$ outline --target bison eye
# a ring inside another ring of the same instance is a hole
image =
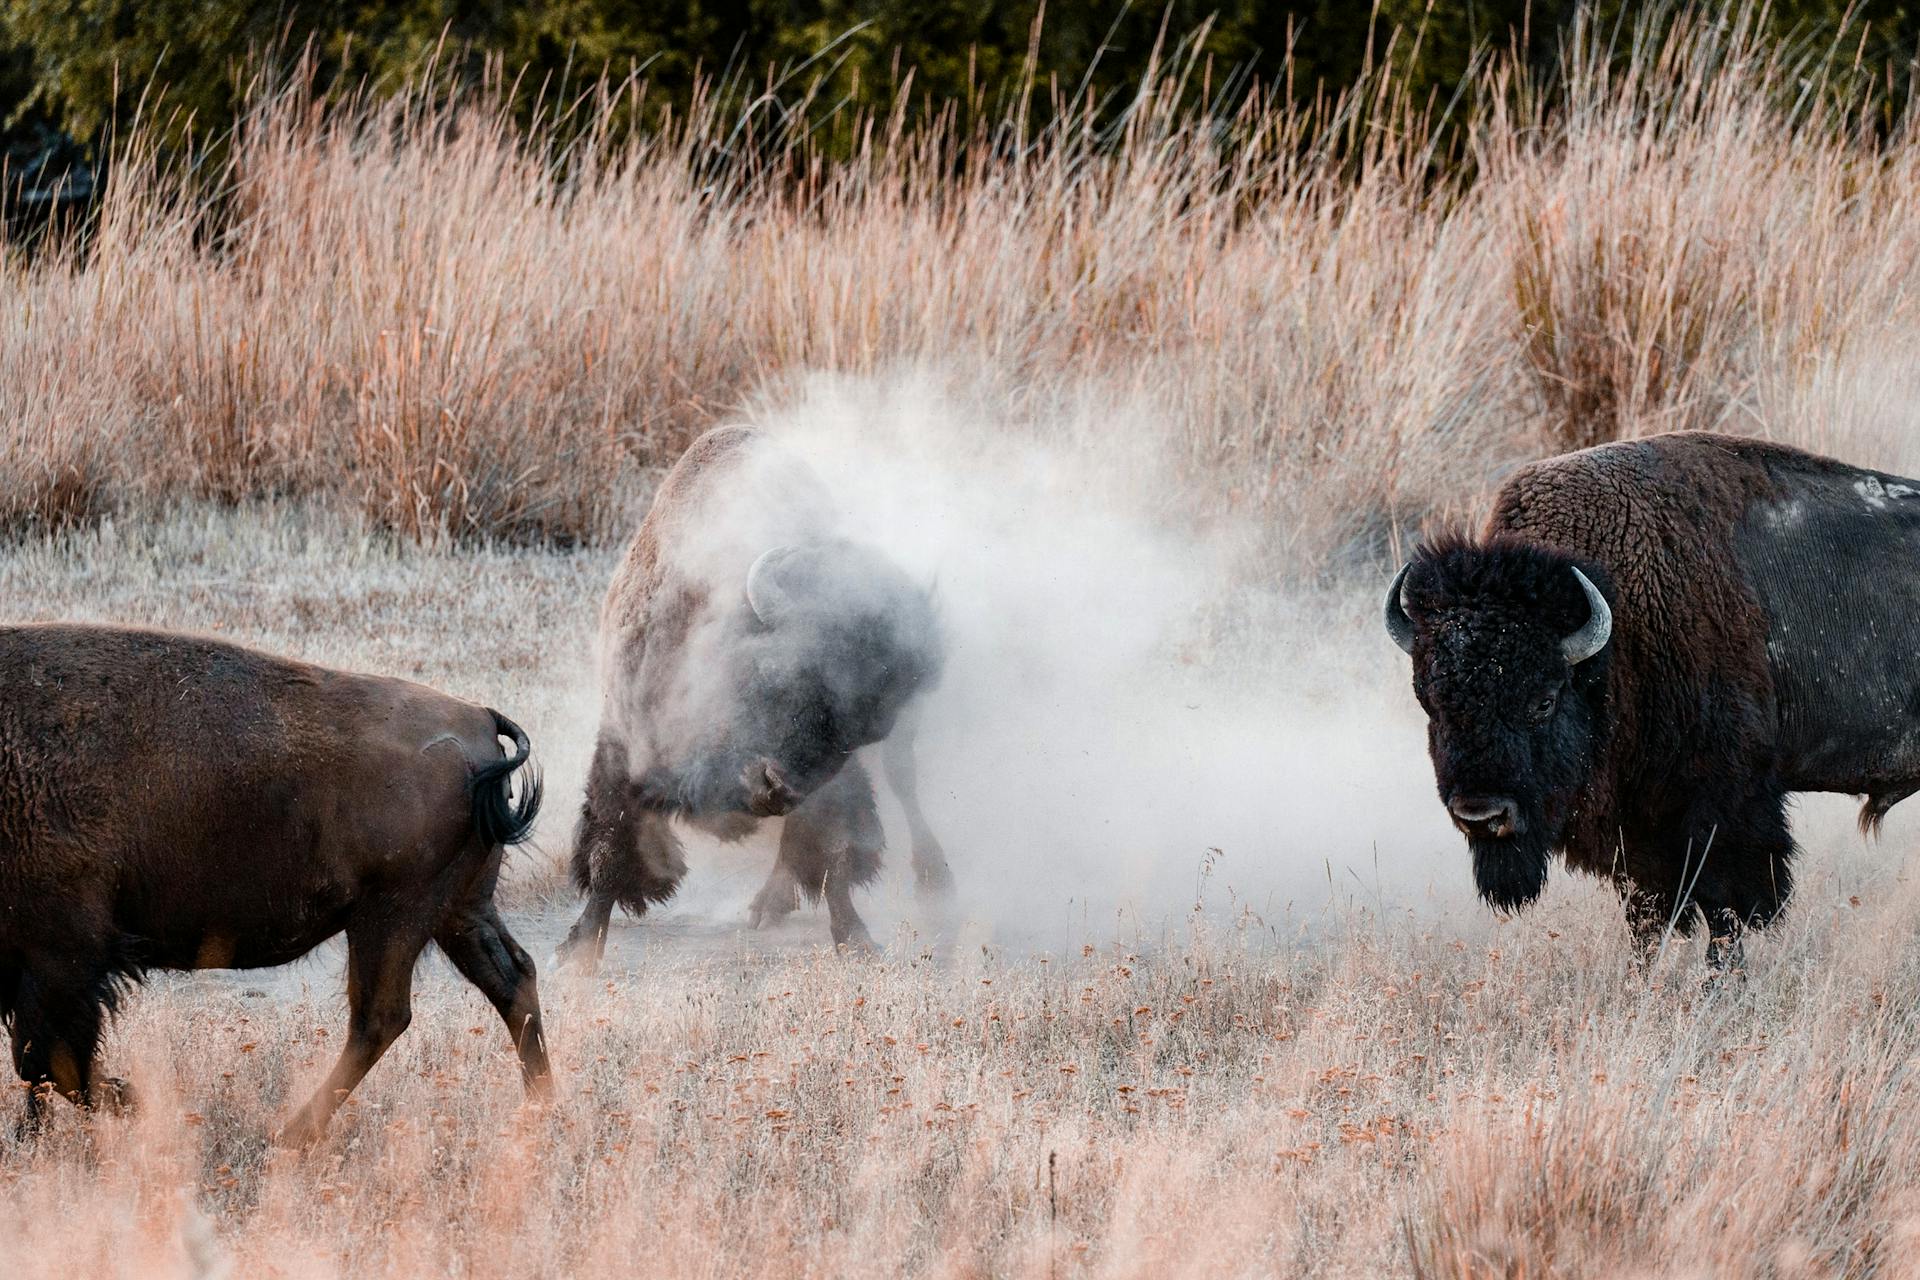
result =
[[[1530,718],[1535,724],[1542,724],[1551,718],[1557,707],[1558,693],[1548,693],[1538,700],[1531,709]]]

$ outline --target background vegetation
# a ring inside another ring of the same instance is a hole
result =
[[[1558,34],[1549,94],[1524,55],[1494,51],[1468,75],[1473,110],[1456,129],[1391,65],[1318,106],[1253,98],[1228,115],[1193,105],[1200,64],[1171,54],[1116,108],[1085,97],[1044,122],[1012,102],[1005,117],[847,109],[830,148],[808,114],[767,112],[716,87],[654,130],[623,128],[652,86],[606,87],[556,123],[523,125],[511,84],[327,96],[307,74],[255,86],[217,152],[177,149],[160,125],[126,135],[87,240],[11,259],[0,276],[0,525],[59,526],[180,498],[295,496],[350,505],[405,537],[492,537],[573,545],[620,535],[649,479],[697,432],[812,375],[935,368],[978,400],[982,431],[1037,432],[1110,460],[1114,413],[1139,423],[1128,449],[1152,448],[1158,511],[1184,525],[1232,522],[1272,564],[1307,573],[1380,560],[1409,528],[1470,503],[1506,465],[1551,450],[1680,425],[1762,432],[1897,466],[1920,279],[1920,143],[1894,95],[1809,76],[1808,46],[1774,38],[1775,15],[1687,13],[1617,31],[1595,18]]]
[[[1551,74],[1563,43],[1582,20],[1613,29],[1671,17],[1673,6],[1570,0],[1170,0],[1100,0],[1083,4],[974,0],[556,0],[473,4],[426,0],[382,4],[167,0],[6,0],[0,7],[0,94],[92,144],[157,90],[206,135],[218,135],[245,110],[248,84],[264,65],[311,48],[322,85],[397,90],[433,58],[456,82],[512,81],[514,111],[529,123],[543,94],[549,105],[601,77],[644,76],[654,105],[687,113],[712,79],[798,83],[816,108],[890,111],[904,91],[914,112],[1000,119],[1029,93],[1045,113],[1058,95],[1111,103],[1151,80],[1155,52],[1190,44],[1211,66],[1206,103],[1228,115],[1250,94],[1302,104],[1344,93],[1385,65],[1413,100],[1451,104],[1471,94],[1477,63],[1490,54],[1515,53],[1538,73]],[[1920,43],[1920,7],[1897,0],[1777,0],[1760,15],[1768,34],[1835,68],[1847,67],[1903,97]]]

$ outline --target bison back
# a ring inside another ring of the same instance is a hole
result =
[[[336,672],[197,637],[127,629],[54,624],[0,629],[0,676],[10,693],[0,711],[0,899],[9,931],[55,935],[68,931],[138,938],[148,964],[169,967],[239,967],[286,962],[338,930],[354,903],[432,878],[473,839],[471,764],[500,756],[492,713],[406,682]]]
[[[1920,652],[1920,482],[1801,454],[1775,451],[1761,456],[1771,482],[1770,491],[1752,505],[1738,529],[1736,545],[1743,572],[1767,617],[1767,652],[1779,706],[1781,774],[1791,789],[1874,793],[1920,779]]]

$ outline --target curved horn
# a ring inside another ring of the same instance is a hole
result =
[[[1384,607],[1384,619],[1386,630],[1400,649],[1411,654],[1414,641],[1414,626],[1406,608],[1404,593],[1405,582],[1411,567],[1410,562],[1398,572],[1385,596]]]
[[[749,606],[762,624],[769,626],[775,625],[779,616],[789,603],[788,593],[778,580],[779,562],[787,558],[795,548],[783,545],[767,549],[754,561],[747,574],[745,589]]]
[[[1576,567],[1571,568],[1588,601],[1590,612],[1587,623],[1561,641],[1562,653],[1570,665],[1576,665],[1594,656],[1605,647],[1611,637],[1612,619],[1610,607],[1601,592],[1583,572]]]

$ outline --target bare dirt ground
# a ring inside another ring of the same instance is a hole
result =
[[[1903,866],[1915,827],[1899,812],[1877,849],[1850,835],[1845,804],[1808,805],[1809,869],[1790,919],[1754,946],[1746,979],[1703,989],[1696,942],[1635,978],[1608,894],[1561,878],[1537,911],[1497,922],[1457,892],[1466,867],[1377,804],[1273,848],[1319,875],[1340,839],[1379,845],[1378,881],[1329,859],[1317,903],[1275,915],[1208,889],[1235,869],[1180,867],[1164,913],[1066,927],[1045,876],[954,842],[955,867],[979,889],[942,925],[892,875],[864,903],[888,947],[876,958],[836,956],[811,911],[768,934],[743,930],[744,904],[768,866],[765,846],[698,850],[684,900],[655,920],[617,925],[603,973],[541,976],[560,1088],[549,1106],[527,1107],[498,1020],[435,956],[421,964],[413,1024],[314,1151],[274,1151],[267,1136],[327,1070],[345,1024],[337,945],[279,971],[155,976],[118,1021],[105,1055],[143,1094],[137,1114],[89,1120],[63,1106],[37,1143],[10,1137],[17,1104],[0,1107],[0,1240],[9,1273],[213,1276],[888,1275],[1907,1275],[1919,1226],[1920,901]],[[609,554],[397,551],[337,520],[299,511],[200,512],[0,551],[0,588],[11,616],[102,618],[209,630],[333,663],[414,676],[505,708],[531,729],[552,789],[537,848],[516,855],[504,895],[511,926],[543,957],[572,916],[559,874],[592,722],[590,631]],[[1401,710],[1354,736],[1391,742],[1392,786],[1424,802],[1416,716]],[[1244,802],[1283,829],[1316,829],[1266,792]],[[1141,838],[1121,824],[1098,837],[1116,859]],[[1276,776],[1313,763],[1295,754],[1259,762]],[[1331,805],[1343,794],[1330,771],[1313,790]]]

